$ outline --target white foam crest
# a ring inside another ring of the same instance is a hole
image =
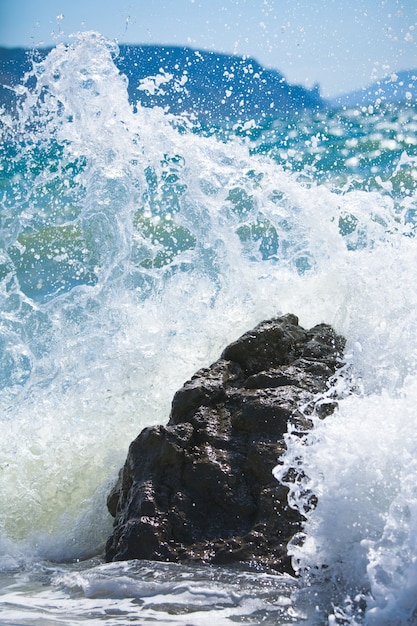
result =
[[[35,78],[35,85],[23,90],[24,96],[20,104],[19,124],[22,132],[29,133],[29,138],[39,140],[39,132],[43,127],[45,140],[49,140],[51,136],[72,141],[75,149],[81,145],[83,154],[88,149],[93,150],[97,140],[111,144],[123,132],[122,119],[131,116],[131,109],[125,96],[127,91],[125,78],[119,73],[112,60],[118,53],[117,46],[97,33],[78,33],[71,44],[59,44],[49,52],[46,58],[34,64],[33,70],[26,76],[27,84]],[[97,157],[101,157],[98,150]]]
[[[340,198],[341,215],[353,214],[360,224],[348,249],[335,248],[327,270],[323,267],[317,278],[319,299],[333,295],[333,312],[327,318],[347,339],[346,360],[353,374],[358,394],[343,398],[347,390],[342,378],[338,387],[341,397],[338,410],[324,420],[316,420],[312,431],[305,436],[290,432],[287,441],[288,450],[275,472],[277,478],[289,485],[289,503],[306,515],[304,531],[291,542],[290,550],[295,568],[312,591],[307,593],[307,603],[317,602],[330,623],[397,624],[403,626],[414,623],[416,618],[415,585],[415,544],[417,537],[415,514],[415,492],[416,416],[413,398],[416,390],[416,289],[411,279],[416,261],[415,239],[407,230],[406,212],[416,201],[415,192],[399,200],[385,194],[348,191]],[[287,483],[287,473],[292,467],[299,478]],[[413,161],[403,156],[401,167],[414,167]],[[319,499],[316,506],[311,506],[313,494]],[[327,276],[331,285],[330,290],[323,284]],[[360,244],[356,238],[362,231]]]
[[[331,603],[345,605],[345,616],[356,617],[365,614],[365,624],[410,624],[416,615],[415,574],[415,552],[417,536],[416,497],[415,485],[417,440],[416,435],[417,418],[413,403],[417,381],[414,377],[408,378],[401,396],[394,398],[385,391],[364,397],[352,396],[342,399],[336,412],[324,420],[317,420],[312,431],[304,438],[290,434],[287,441],[288,451],[283,464],[276,469],[276,475],[281,481],[292,466],[298,469],[300,479],[287,483],[290,489],[289,502],[307,516],[303,532],[291,541],[289,549],[295,568],[321,597],[322,609],[330,611]],[[311,507],[311,494],[317,496],[317,506]],[[362,597],[362,609],[357,612]],[[356,600],[356,612],[351,607]]]

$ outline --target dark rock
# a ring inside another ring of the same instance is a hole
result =
[[[286,549],[289,538],[301,528],[302,516],[287,506],[287,489],[274,479],[272,471],[285,449],[284,438],[289,420],[302,432],[310,426],[309,415],[316,409],[323,417],[334,410],[334,399],[323,402],[322,393],[331,388],[331,378],[340,363],[345,341],[326,325],[319,325],[310,330],[302,329],[295,315],[287,315],[280,318],[265,321],[226,348],[218,361],[210,367],[199,370],[174,396],[168,425],[145,428],[131,445],[125,465],[108,499],[108,508],[115,518],[113,535],[107,541],[106,556],[107,561],[136,558],[182,562],[230,563],[241,560],[282,571],[292,572]]]

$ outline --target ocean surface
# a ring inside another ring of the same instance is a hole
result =
[[[232,125],[205,126],[156,108],[135,107],[128,101],[126,80],[114,64],[117,47],[97,34],[83,33],[68,46],[59,45],[17,86],[18,112],[1,112],[0,230],[0,624],[10,626],[165,624],[201,625],[266,624],[401,626],[417,624],[417,192],[417,109],[414,103],[301,113]],[[244,567],[226,568],[140,562],[105,564],[101,554],[112,524],[105,499],[125,458],[129,444],[145,425],[167,422],[173,393],[199,368],[216,360],[226,345],[264,318],[294,312],[305,328],[326,321],[347,338],[346,363],[338,379],[339,408],[302,438],[288,431],[287,452],[274,471],[278,482],[293,467],[299,479],[290,484],[289,503],[306,513],[306,525],[290,546],[296,577],[274,575]],[[311,492],[319,499],[315,509],[307,507]]]

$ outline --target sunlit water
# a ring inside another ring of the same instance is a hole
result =
[[[0,620],[2,624],[152,623],[165,624],[417,624],[417,342],[416,240],[417,116],[413,106],[301,114],[256,125],[249,120],[231,128],[204,128],[155,108],[134,107],[128,102],[126,82],[114,64],[117,47],[92,33],[77,36],[68,48],[59,44],[18,89],[18,116],[2,112],[0,306],[0,455]],[[287,312],[296,313],[305,328],[326,321],[347,338],[346,367],[339,380],[339,408],[303,438],[288,432],[288,452],[275,470],[277,481],[285,478],[288,468],[296,468],[300,479],[290,485],[290,504],[306,513],[305,531],[290,546],[297,579],[250,570],[134,562],[105,565],[100,558],[112,524],[104,503],[132,440],[145,425],[167,422],[172,395],[195,370],[214,361],[227,344],[262,319]],[[310,493],[318,495],[317,507],[307,511]]]

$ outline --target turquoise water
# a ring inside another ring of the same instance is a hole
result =
[[[416,451],[415,423],[417,292],[413,278],[416,264],[417,115],[415,105],[304,113],[287,118],[205,128],[156,108],[131,107],[124,78],[114,65],[115,46],[96,34],[84,33],[69,46],[58,45],[20,88],[18,116],[2,113],[0,259],[0,471],[0,622],[7,624],[91,623],[246,624],[416,624],[416,547],[417,534]],[[296,580],[243,569],[187,568],[170,564],[103,564],[100,557],[112,524],[104,503],[131,441],[145,425],[167,422],[172,395],[195,370],[214,361],[226,345],[261,319],[293,311],[305,328],[326,321],[347,338],[347,370],[340,375],[340,408],[303,439],[288,432],[288,452],[276,472],[279,481],[290,466],[302,471],[303,480],[290,486],[290,505],[303,509],[306,493],[318,494],[318,507],[308,513],[303,536],[295,539],[291,548]],[[346,378],[357,389],[354,395],[346,393]]]

